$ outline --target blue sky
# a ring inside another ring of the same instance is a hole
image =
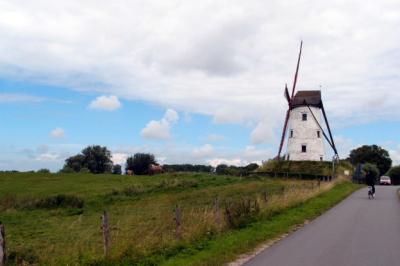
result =
[[[153,152],[161,163],[245,164],[269,159],[276,155],[286,104],[283,94],[285,83],[292,84],[300,39],[304,40],[303,52],[297,89],[320,89],[341,157],[346,157],[351,149],[363,144],[379,144],[388,150],[396,163],[400,162],[399,112],[397,112],[400,91],[396,89],[400,81],[400,3],[396,1],[336,1],[332,3],[317,1],[194,1],[148,1],[144,2],[108,1],[85,2],[79,1],[45,1],[29,3],[9,0],[0,2],[0,51],[0,97],[0,169],[33,170],[45,167],[55,171],[61,168],[66,157],[77,153],[87,145],[97,144],[107,146],[112,152],[115,163],[123,163],[126,157],[136,152]]]

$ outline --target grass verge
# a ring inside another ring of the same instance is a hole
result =
[[[294,227],[318,216],[338,203],[360,187],[350,182],[341,182],[330,190],[302,203],[293,206],[265,219],[261,219],[245,228],[240,230],[234,230],[213,239],[203,241],[196,245],[184,248],[176,255],[162,261],[161,265],[220,265],[233,260],[239,255],[252,250],[258,245],[263,242],[277,237],[287,232],[291,231]]]

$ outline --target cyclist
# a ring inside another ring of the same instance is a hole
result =
[[[367,186],[371,186],[372,188],[372,194],[374,198],[375,196],[375,177],[372,171],[368,170],[367,169],[366,178],[365,176]]]

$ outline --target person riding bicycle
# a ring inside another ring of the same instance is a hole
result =
[[[367,186],[371,186],[372,188],[372,195],[375,196],[375,177],[374,173],[370,170],[367,170],[365,179],[366,181]]]

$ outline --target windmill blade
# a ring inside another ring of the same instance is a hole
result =
[[[322,132],[324,137],[328,143],[332,148],[333,149],[335,150],[334,145],[333,145],[328,137],[325,132],[321,125],[318,121],[312,110],[309,105],[308,105],[306,101],[304,101],[304,102],[308,108],[314,119],[314,120]]]
[[[303,41],[301,41],[299,54],[297,64],[294,80],[293,85],[291,97],[292,99],[294,96],[294,94],[297,82],[298,73],[300,62],[302,50],[302,47]]]
[[[281,154],[283,146],[286,133],[288,122],[289,121],[290,109],[288,109],[286,115],[284,126],[283,128],[281,140],[280,144],[277,158],[278,158],[279,161]]]
[[[284,95],[285,93],[285,97],[287,100],[289,105],[290,104],[291,100],[288,89],[287,84],[285,86],[285,90]]]
[[[331,131],[328,120],[326,114],[324,107],[321,101],[321,107],[323,115],[328,131],[331,141],[333,150],[334,150],[336,156],[338,156],[338,154],[334,141]]]

